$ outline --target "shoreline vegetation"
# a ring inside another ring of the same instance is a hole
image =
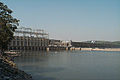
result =
[[[0,80],[32,80],[32,76],[28,74],[23,71],[18,69],[15,63],[13,62],[12,57],[13,56],[7,56],[9,55],[5,54],[5,52],[8,48],[8,46],[10,43],[13,38],[14,40],[14,35],[15,29],[17,29],[18,24],[19,26],[19,20],[15,18],[11,15],[13,12],[12,10],[7,7],[7,5],[6,5],[0,1]]]
[[[0,54],[0,80],[33,80],[31,75],[26,73],[23,71],[18,69],[16,65],[11,59],[12,58],[5,56],[1,56]]]

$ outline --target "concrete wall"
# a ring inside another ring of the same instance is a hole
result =
[[[46,50],[46,48],[47,48],[49,44],[49,40],[45,38],[35,37],[27,37],[19,36],[15,36],[15,37],[12,41],[8,48],[10,50]]]

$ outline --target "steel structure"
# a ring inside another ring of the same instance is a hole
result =
[[[22,27],[21,27],[15,30],[15,36],[21,36],[25,37],[23,36],[34,37],[38,37],[49,38],[49,34],[44,31],[45,30],[39,29],[34,29]]]
[[[49,42],[49,34],[47,33],[45,33],[45,31],[41,29],[34,29],[22,27],[21,27],[17,29],[16,29],[14,34],[14,38],[11,42],[11,43],[8,48],[8,50],[36,50],[34,51],[42,50],[46,50],[48,48]]]

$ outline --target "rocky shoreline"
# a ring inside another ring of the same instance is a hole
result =
[[[13,61],[9,60],[9,57],[6,57],[0,56],[0,80],[33,80],[31,75],[24,72],[25,71],[19,70],[16,66],[16,65]]]

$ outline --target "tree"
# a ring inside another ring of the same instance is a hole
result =
[[[17,26],[20,24],[18,22],[20,21],[18,20],[17,19],[12,17],[11,14],[13,11],[6,6],[8,5],[4,5],[1,1],[0,3],[0,49],[3,53],[6,49],[7,51],[8,46],[10,42],[14,37],[13,36],[15,29],[17,29]]]

